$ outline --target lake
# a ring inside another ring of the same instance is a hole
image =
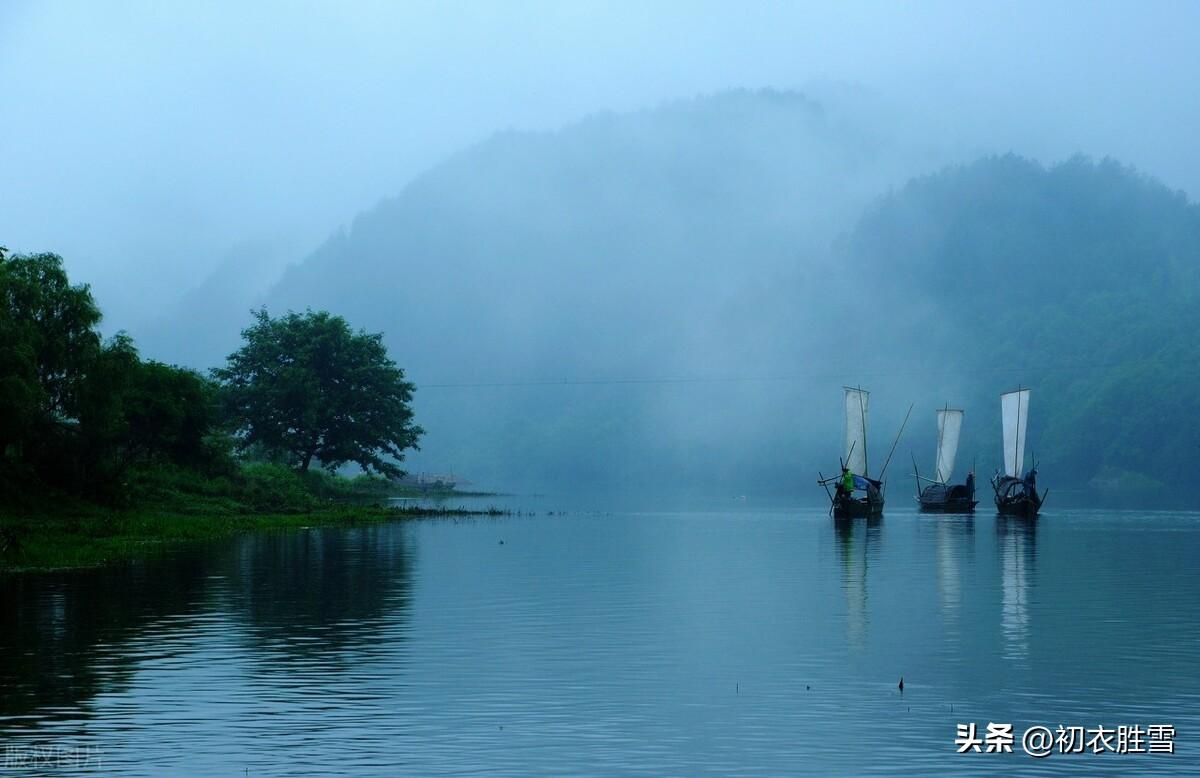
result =
[[[1049,509],[1036,521],[1000,518],[983,509],[974,517],[933,517],[890,507],[882,520],[834,522],[823,509],[718,502],[662,511],[648,505],[605,509],[546,498],[509,499],[524,514],[498,518],[442,519],[247,535],[97,571],[0,579],[0,773],[293,775],[326,774],[829,774],[1043,771],[1184,774],[1200,773],[1200,513]],[[1022,752],[1021,735],[1031,725],[1107,727],[1173,724],[1175,754],[1059,754],[1036,760]],[[956,753],[957,725],[974,723],[982,736],[989,722],[1014,724],[1016,753]]]

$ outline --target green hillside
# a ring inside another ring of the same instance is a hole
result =
[[[419,387],[446,382],[483,384],[584,380],[582,387],[419,388],[415,403],[427,435],[412,467],[451,468],[488,485],[653,485],[724,480],[737,489],[747,477],[783,484],[794,477],[803,430],[792,417],[783,427],[777,421],[795,401],[795,386],[644,384],[640,378],[737,377],[796,372],[820,332],[791,328],[792,309],[824,307],[825,289],[798,285],[797,268],[819,267],[836,235],[847,228],[878,192],[928,165],[870,128],[854,124],[802,95],[765,91],[724,93],[630,114],[602,114],[552,133],[503,133],[464,151],[417,179],[394,199],[383,202],[290,271],[266,299],[272,310],[312,306],[342,312],[387,335],[390,348]],[[589,382],[638,378],[638,383],[607,385]]]
[[[910,401],[917,409],[898,456],[932,456],[932,409],[946,402],[968,408],[962,459],[988,474],[999,460],[998,393],[1019,384],[1035,388],[1029,445],[1050,481],[1065,487],[1189,479],[1197,458],[1194,331],[1200,215],[1184,196],[1114,162],[1079,158],[1049,167],[1015,156],[991,157],[910,180],[931,162],[885,140],[885,127],[857,128],[813,101],[786,92],[733,92],[632,114],[600,115],[554,133],[504,133],[450,158],[356,221],[287,273],[266,298],[270,310],[325,308],[385,333],[389,348],[417,385],[416,416],[428,432],[413,469],[454,470],[482,485],[519,488],[680,486],[733,491],[801,491],[814,471],[837,463],[841,384],[858,383],[873,389],[874,463],[880,463]]]
[[[1190,482],[1200,459],[1200,403],[1193,388],[1200,377],[1200,349],[1194,337],[1200,314],[1196,304],[1200,258],[1200,209],[1180,194],[1111,161],[1095,163],[1081,157],[1049,168],[1006,155],[916,180],[872,207],[842,248],[845,263],[863,269],[869,278],[867,294],[886,306],[925,312],[893,337],[922,345],[917,363],[934,371],[939,357],[973,378],[962,395],[984,412],[968,414],[970,436],[998,437],[998,391],[1020,383],[1034,388],[1029,447],[1048,471],[1068,482],[1138,482],[1122,475],[1134,472],[1159,481]]]

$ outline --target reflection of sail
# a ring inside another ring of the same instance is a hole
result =
[[[1037,522],[1023,518],[999,516],[997,520],[998,550],[1000,558],[1002,581],[1001,627],[1005,644],[1004,654],[1005,658],[1024,658],[1028,651],[1030,579],[1036,568],[1036,550],[1035,543]]]
[[[845,393],[846,450],[845,465],[852,473],[867,475],[866,428],[869,393],[863,390],[846,387]]]
[[[938,443],[934,473],[935,480],[943,484],[948,483],[953,471],[963,418],[963,410],[945,408],[937,411],[938,435]]]
[[[1023,469],[1030,390],[1022,389],[1003,394],[1001,398],[1002,404],[1002,418],[1005,474],[1011,477],[1019,478]]]
[[[962,587],[960,563],[963,557],[973,550],[974,520],[972,516],[947,516],[936,523],[936,547],[939,591],[943,615],[948,616],[955,616],[961,607],[962,599]]]
[[[865,645],[869,620],[867,606],[868,589],[867,584],[868,563],[871,556],[878,553],[881,521],[878,516],[866,520],[842,519],[835,520],[835,532],[842,569],[842,588],[846,599],[848,644],[853,647],[862,649]]]

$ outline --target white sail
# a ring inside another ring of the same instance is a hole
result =
[[[935,480],[944,484],[949,482],[953,471],[963,419],[964,411],[946,408],[937,411],[938,433],[938,443],[935,466]]]
[[[869,393],[863,390],[845,387],[846,434],[846,444],[845,465],[853,474],[867,475],[866,439],[867,412]]]
[[[1001,398],[1005,474],[1011,477],[1020,478],[1022,474],[1024,459],[1030,390],[1023,389],[1003,394]]]

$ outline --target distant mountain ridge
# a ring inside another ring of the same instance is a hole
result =
[[[917,408],[888,477],[903,491],[909,452],[932,451],[932,409],[947,401],[968,408],[962,458],[986,472],[999,460],[998,393],[1018,383],[1035,387],[1029,445],[1059,484],[1126,483],[1190,478],[1196,467],[1196,402],[1186,391],[1198,355],[1186,334],[1195,320],[1200,221],[1186,197],[1116,163],[1079,158],[1048,167],[1010,154],[952,166],[889,136],[889,128],[792,93],[735,91],[634,113],[597,115],[553,133],[500,133],[429,170],[292,267],[263,299],[270,310],[326,308],[367,329],[383,331],[392,354],[418,385],[416,414],[428,432],[413,469],[452,470],[487,488],[693,488],[720,492],[804,492],[814,470],[837,464],[841,384],[858,383],[872,389],[873,462],[880,464],[910,400]]]
[[[1047,468],[1072,482],[1145,483],[1148,477],[1163,484],[1194,483],[1200,460],[1200,403],[1193,388],[1200,375],[1200,348],[1193,333],[1200,322],[1200,208],[1181,194],[1110,159],[1096,163],[1080,156],[1049,168],[1011,155],[989,158],[916,180],[871,207],[842,248],[844,262],[888,268],[869,293],[889,306],[922,298],[928,303],[911,307],[923,312],[900,336],[918,339],[926,353],[953,355],[964,374],[977,370],[996,376],[986,383],[992,394],[1002,381],[1034,387],[1029,446]],[[985,413],[968,414],[969,436],[996,437],[999,407],[980,376],[963,394]]]
[[[878,191],[905,180],[924,165],[876,128],[855,124],[796,93],[735,91],[634,113],[596,115],[554,133],[502,133],[454,156],[363,216],[286,275],[267,298],[270,308],[328,307],[366,328],[386,331],[393,350],[416,382],[506,382],[563,378],[608,379],[758,373],[788,370],[796,344],[779,347],[770,331],[783,299],[760,310],[753,300],[759,289],[793,287],[797,266],[817,266],[827,257],[829,245]],[[697,396],[646,388],[617,398],[593,391],[529,390],[477,394],[489,412],[473,414],[468,395],[418,391],[418,410],[428,431],[425,450],[413,460],[469,472],[476,481],[624,483],[712,477],[705,472],[740,478],[721,464],[726,458],[708,439],[741,436],[774,413],[766,402],[752,410],[756,419],[712,414],[707,401]],[[800,298],[821,305],[823,290],[811,287]]]

